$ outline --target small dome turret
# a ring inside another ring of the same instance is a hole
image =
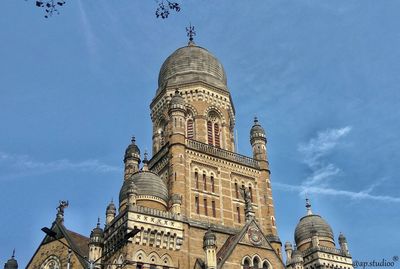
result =
[[[310,241],[314,235],[318,236],[320,242],[324,241],[333,248],[334,246],[334,240],[333,233],[332,229],[328,223],[320,216],[312,213],[311,209],[311,205],[308,199],[306,201],[307,215],[301,218],[299,222],[296,227],[294,236],[295,238],[295,242],[298,247],[302,249],[302,245]]]
[[[261,125],[260,125],[257,117],[254,118],[254,123],[250,131],[250,141],[252,145],[256,139],[260,139],[265,141],[266,139],[266,135],[265,131]]]
[[[347,243],[346,237],[341,233],[340,232],[338,239],[338,240],[340,244]]]
[[[292,250],[292,244],[290,242],[286,242],[285,245],[285,250]]]
[[[136,144],[136,140],[134,136],[133,136],[131,140],[131,143],[127,148],[125,152],[124,161],[125,162],[129,159],[138,159],[140,163],[140,150],[138,146]]]
[[[18,269],[18,263],[16,259],[15,258],[15,250],[14,248],[13,253],[10,259],[5,263],[4,268],[5,269]]]
[[[103,243],[104,233],[102,228],[100,228],[100,218],[98,218],[98,221],[96,227],[91,231],[90,238],[90,244],[101,244]]]
[[[114,202],[113,204],[113,200],[112,199],[106,209],[106,214],[115,214],[116,212],[116,208]]]
[[[213,232],[210,227],[205,234],[203,238],[203,247],[204,249],[208,247],[215,247],[216,245],[216,236],[214,232]]]

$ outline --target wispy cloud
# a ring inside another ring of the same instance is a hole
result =
[[[381,195],[374,195],[370,193],[372,190],[371,188],[361,191],[357,192],[344,190],[340,190],[332,188],[321,187],[315,186],[305,186],[301,185],[299,186],[287,184],[279,183],[275,183],[274,186],[280,189],[287,191],[297,192],[304,197],[305,195],[312,194],[324,195],[337,196],[344,196],[349,198],[353,200],[359,200],[368,199],[377,201],[394,202],[400,202],[400,197],[396,197]]]
[[[96,37],[93,30],[88,16],[84,7],[84,5],[81,0],[79,0],[78,3],[79,11],[81,20],[82,28],[87,48],[90,54],[94,55],[97,51],[96,41]]]
[[[4,152],[0,152],[0,167],[2,167],[3,175],[6,173],[6,177],[13,176],[19,176],[23,175],[51,173],[53,172],[69,170],[80,171],[86,171],[100,173],[118,172],[121,168],[102,163],[98,160],[94,159],[85,160],[77,162],[72,161],[67,159],[62,159],[46,162],[36,160],[27,155],[23,155],[9,154]]]
[[[372,200],[390,202],[400,202],[400,197],[395,197],[383,195],[378,195],[372,194],[373,190],[378,186],[381,185],[385,178],[379,179],[374,182],[369,187],[364,190],[358,191],[352,191],[336,189],[329,186],[330,179],[342,172],[342,170],[334,164],[326,161],[326,157],[337,148],[343,138],[349,134],[352,129],[351,125],[342,128],[325,130],[317,133],[316,137],[311,138],[307,143],[303,143],[298,146],[298,151],[303,155],[303,162],[311,169],[311,174],[302,181],[300,185],[293,185],[280,183],[276,183],[275,186],[286,191],[298,192],[300,195],[304,196],[308,194],[314,194],[336,196],[344,196],[354,200],[368,199]]]
[[[303,184],[307,186],[313,186],[316,184],[327,184],[327,181],[333,176],[338,174],[342,171],[332,163],[326,162],[323,158],[331,152],[338,144],[340,139],[344,137],[351,131],[352,127],[351,126],[347,126],[342,128],[336,129],[329,129],[318,133],[316,137],[310,139],[307,143],[303,143],[298,146],[298,150],[304,157],[304,162],[310,169],[312,173]]]

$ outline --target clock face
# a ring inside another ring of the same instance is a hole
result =
[[[262,241],[262,235],[260,231],[256,228],[253,228],[253,227],[248,230],[248,235],[251,242],[255,245],[260,245]]]

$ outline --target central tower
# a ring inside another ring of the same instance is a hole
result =
[[[113,204],[107,210],[107,223],[104,233],[104,249],[110,249],[114,241],[130,230],[140,231],[128,245],[111,253],[107,260],[120,259],[122,255],[138,268],[165,268],[265,268],[284,268],[281,255],[281,243],[277,234],[270,180],[270,173],[266,146],[267,140],[265,131],[256,118],[250,131],[249,138],[253,153],[252,158],[235,153],[234,129],[235,123],[235,110],[227,84],[227,78],[223,67],[219,60],[207,50],[195,44],[191,38],[188,45],[178,49],[165,60],[160,69],[156,93],[150,105],[153,129],[152,142],[152,157],[148,160],[146,152],[142,161],[140,151],[134,138],[125,153],[125,175],[119,198],[119,214]]]

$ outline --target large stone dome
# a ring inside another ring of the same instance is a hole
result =
[[[201,81],[223,89],[227,90],[227,81],[224,69],[222,65],[216,57],[211,54],[208,50],[190,43],[189,45],[178,49],[167,58],[160,69],[158,81],[158,89],[161,90],[166,85],[174,85],[199,81]]]
[[[300,245],[304,242],[312,238],[313,233],[317,232],[317,234],[320,239],[325,238],[334,243],[334,238],[332,229],[330,226],[321,216],[312,214],[302,217],[296,227],[294,236],[296,245]]]
[[[119,197],[120,203],[127,198],[127,193],[132,181],[137,188],[137,192],[138,196],[148,196],[162,199],[166,204],[168,201],[168,190],[166,185],[162,179],[156,174],[152,172],[148,171],[139,171],[131,176],[129,179],[125,180],[121,189]]]

